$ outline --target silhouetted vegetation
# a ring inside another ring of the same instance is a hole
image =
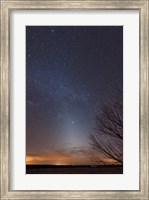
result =
[[[122,91],[118,90],[117,90],[113,100],[109,103],[103,106],[103,107],[100,114],[96,116],[96,127],[92,130],[94,131],[90,134],[90,138],[89,138],[92,151],[91,152],[90,157],[94,163],[99,164],[106,164],[109,162],[117,164],[123,164],[123,95]]]

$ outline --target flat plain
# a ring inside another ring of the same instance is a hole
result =
[[[123,166],[121,165],[86,165],[74,165],[76,166],[68,165],[26,165],[26,174],[123,174]]]

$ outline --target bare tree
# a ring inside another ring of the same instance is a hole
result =
[[[90,156],[95,163],[100,164],[105,164],[109,161],[119,164],[123,164],[123,96],[122,92],[118,90],[116,93],[114,100],[110,103],[106,105],[104,105],[102,109],[100,114],[96,116],[96,126],[90,136],[90,143],[92,151],[91,152]]]

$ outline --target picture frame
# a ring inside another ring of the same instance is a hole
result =
[[[1,199],[138,199],[142,200],[145,199],[149,199],[148,194],[148,161],[149,150],[148,143],[148,105],[148,66],[149,68],[148,61],[149,56],[148,51],[149,42],[148,40],[149,30],[148,26],[149,18],[148,14],[149,8],[149,2],[141,0],[137,1],[130,0],[128,1],[123,0],[113,1],[103,1],[99,0],[95,1],[80,1],[82,0],[74,1],[47,1],[37,1],[32,1],[16,0],[12,1],[6,0],[1,0],[1,81],[1,129]],[[140,32],[139,41],[140,46],[139,51],[140,64],[139,68],[140,72],[139,83],[139,122],[140,154],[139,161],[140,159],[139,174],[139,186],[140,184],[139,190],[135,191],[128,191],[130,190],[122,191],[114,191],[110,190],[106,191],[100,190],[101,191],[93,190],[69,190],[64,191],[56,190],[45,191],[39,190],[40,191],[32,190],[28,191],[21,190],[23,191],[10,190],[10,159],[11,161],[10,152],[10,91],[10,68],[10,31],[10,12],[13,10],[30,10],[65,9],[71,10],[76,9],[80,9],[113,10],[139,10],[139,34]]]

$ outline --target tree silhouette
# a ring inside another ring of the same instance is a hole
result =
[[[92,161],[98,164],[107,164],[110,160],[112,163],[119,164],[123,164],[123,94],[121,91],[117,90],[114,100],[113,99],[111,103],[104,105],[102,109],[100,114],[96,116],[96,126],[93,130],[93,132],[91,133],[89,138],[91,147],[92,150],[90,154],[90,159],[91,157]]]

